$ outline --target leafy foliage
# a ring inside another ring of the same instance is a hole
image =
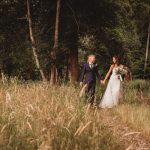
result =
[[[148,0],[100,0],[102,1],[96,0],[91,1],[83,0],[62,0],[61,5],[60,31],[59,48],[57,52],[57,64],[58,72],[61,77],[65,76],[68,65],[69,53],[71,50],[76,49],[79,53],[79,65],[81,66],[89,53],[93,53],[97,55],[97,60],[102,74],[104,74],[111,63],[111,56],[118,53],[122,58],[122,63],[130,67],[135,78],[143,78],[143,72],[145,52],[147,37],[147,30],[149,21],[150,5]],[[35,66],[34,60],[32,57],[31,44],[30,46],[28,26],[26,15],[26,3],[19,0],[8,0],[6,1],[2,0],[0,4],[0,62],[1,70],[4,70],[5,74],[12,76],[17,76],[26,79],[39,79],[38,71]],[[56,11],[55,13],[56,3],[54,0],[48,1],[50,0],[41,1],[43,0],[32,0],[32,14],[34,31],[39,49],[39,54],[42,60],[43,66],[48,74],[50,66],[50,52],[53,46],[55,19]],[[149,57],[147,72],[147,79],[150,75],[150,59]]]

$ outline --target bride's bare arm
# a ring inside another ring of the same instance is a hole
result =
[[[111,65],[109,70],[106,75],[104,80],[103,81],[104,84],[110,75],[114,67],[114,65]]]

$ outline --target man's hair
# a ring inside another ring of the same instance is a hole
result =
[[[89,54],[91,55],[88,55],[88,59],[91,57],[95,57],[97,56],[93,54]]]

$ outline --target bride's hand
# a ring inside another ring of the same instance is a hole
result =
[[[105,82],[104,80],[103,80],[101,80],[101,84],[103,84],[104,86]]]

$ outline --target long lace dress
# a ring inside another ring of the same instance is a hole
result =
[[[108,83],[106,90],[102,99],[100,103],[99,107],[104,108],[113,108],[111,107],[115,106],[119,104],[119,101],[122,97],[122,82],[118,76],[117,71],[120,68],[116,67],[114,69],[113,67],[112,74]]]

